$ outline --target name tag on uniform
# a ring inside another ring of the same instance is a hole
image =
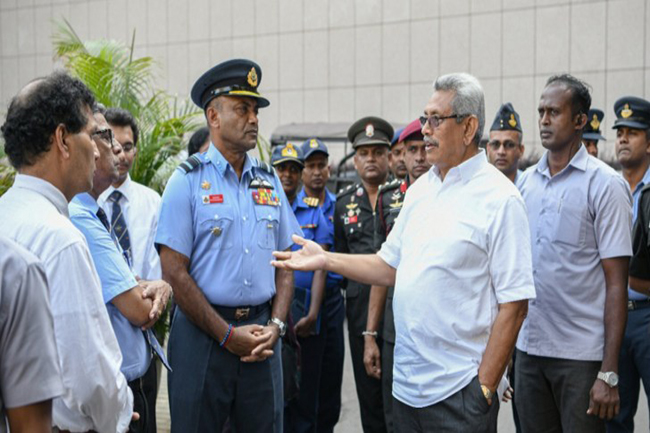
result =
[[[210,204],[223,203],[223,195],[221,194],[211,194],[209,195],[203,195],[202,200],[204,205],[205,204]]]
[[[345,217],[344,220],[344,224],[354,224],[358,222],[358,217],[359,216],[355,215],[351,217]]]
[[[278,195],[273,191],[267,188],[260,188],[252,192],[252,196],[256,204],[263,205],[276,206],[280,206],[280,199]]]

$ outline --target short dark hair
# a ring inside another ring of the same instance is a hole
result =
[[[106,107],[102,104],[98,102],[96,102],[93,108],[93,114],[99,114],[97,113],[104,115],[106,114]]]
[[[572,93],[572,115],[583,114],[587,115],[591,106],[590,86],[585,82],[569,74],[560,74],[558,75],[554,75],[549,78],[546,83],[547,87],[552,84],[561,84],[567,87]]]
[[[133,134],[134,146],[137,146],[139,135],[139,131],[137,123],[133,115],[127,110],[122,108],[116,107],[111,107],[106,110],[105,117],[109,125],[116,126],[125,127],[129,126],[131,129]]]
[[[64,125],[67,131],[74,134],[80,132],[89,120],[84,109],[94,107],[95,99],[90,90],[78,79],[72,77],[63,71],[57,71],[45,77],[35,79],[16,95],[12,99],[9,106],[5,123],[0,127],[5,141],[5,151],[12,165],[17,169],[34,164],[40,155],[49,151],[52,143],[52,136],[59,125]]]
[[[209,130],[207,126],[204,126],[197,130],[192,136],[189,141],[188,146],[188,155],[191,155],[197,153],[209,137]]]

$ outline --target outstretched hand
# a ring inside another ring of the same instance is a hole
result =
[[[273,254],[276,259],[270,263],[277,268],[290,270],[307,271],[313,271],[325,268],[327,259],[325,251],[316,243],[293,234],[292,240],[298,245],[303,247],[297,251],[274,251]]]

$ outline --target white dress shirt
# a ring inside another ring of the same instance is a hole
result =
[[[528,314],[518,338],[517,348],[532,355],[583,361],[602,361],[605,337],[604,316],[606,288],[602,259],[631,256],[632,201],[628,183],[609,166],[587,153],[582,145],[565,169],[551,177],[546,152],[537,164],[527,169],[518,184],[527,207],[531,233],[534,275],[537,299],[530,303]]]
[[[407,192],[403,207],[393,229],[378,254],[388,264],[397,270],[393,304],[396,334],[394,365],[393,397],[412,407],[422,408],[439,402],[461,390],[476,376],[498,312],[498,304],[535,298],[532,272],[528,222],[524,203],[514,184],[499,171],[487,162],[484,150],[477,155],[449,170],[443,182],[435,166],[412,185]]]
[[[132,416],[133,396],[120,369],[122,358],[102,297],[100,282],[83,236],[72,224],[68,218],[68,204],[62,193],[50,183],[39,178],[18,174],[14,184],[0,199],[0,233],[12,239],[39,257],[44,266],[50,288],[51,306],[54,322],[54,328],[64,387],[64,394],[53,401],[53,425],[62,430],[81,431],[95,430],[101,432],[123,432],[127,430]]]
[[[132,180],[128,174],[125,182],[116,189],[123,194],[119,204],[125,219],[130,238],[134,270],[139,277],[146,280],[156,280],[162,278],[160,259],[154,244],[154,240],[158,224],[158,220],[161,198],[157,192]],[[109,196],[116,188],[111,186],[99,196],[98,203],[105,211],[110,222],[112,215],[113,201],[109,200]]]

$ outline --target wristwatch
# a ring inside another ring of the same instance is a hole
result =
[[[608,372],[602,372],[598,371],[597,378],[603,381],[611,388],[613,388],[617,386],[619,381],[619,377],[616,373],[612,371]]]
[[[491,402],[492,397],[494,396],[494,392],[490,390],[487,386],[481,384],[481,389],[483,393],[484,396],[488,402]]]
[[[287,328],[287,324],[279,319],[279,318],[274,317],[268,321],[267,325],[275,324],[279,329],[279,333],[280,337],[284,337]]]

